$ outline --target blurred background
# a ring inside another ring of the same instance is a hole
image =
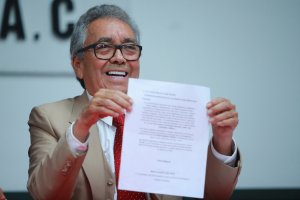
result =
[[[296,0],[214,0],[210,1],[192,0],[187,1],[179,0],[150,1],[142,0],[97,1],[65,0],[60,1],[52,0],[45,1],[31,0],[0,0],[0,89],[1,93],[0,116],[1,131],[0,136],[0,187],[9,192],[26,191],[28,160],[27,152],[30,141],[27,122],[29,114],[33,106],[82,94],[82,89],[75,79],[70,63],[69,44],[72,27],[82,13],[92,6],[104,3],[117,4],[127,11],[139,26],[141,33],[141,42],[143,49],[141,60],[141,78],[201,85],[211,88],[212,98],[222,96],[230,99],[237,106],[240,122],[235,134],[235,138],[242,153],[243,165],[237,188],[242,189],[300,189],[300,133],[299,129],[300,111],[300,1]]]

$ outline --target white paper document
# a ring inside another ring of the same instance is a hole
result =
[[[203,198],[207,157],[207,153],[209,138],[209,126],[206,108],[206,105],[210,99],[210,92],[209,88],[205,87],[175,83],[135,79],[129,79],[128,94],[133,100],[133,108],[131,112],[126,114],[124,130],[119,185],[119,189],[152,193],[191,197],[199,198]]]

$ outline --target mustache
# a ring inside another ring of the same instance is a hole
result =
[[[125,69],[129,69],[129,66],[126,64],[121,65],[117,64],[111,64],[106,66],[107,69],[112,69],[110,68],[115,69],[119,69],[117,68]]]

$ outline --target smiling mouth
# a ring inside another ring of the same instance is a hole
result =
[[[128,72],[114,71],[110,71],[105,73],[109,76],[120,77],[126,77],[128,74]]]

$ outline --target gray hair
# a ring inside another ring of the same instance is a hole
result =
[[[86,38],[86,33],[88,25],[95,20],[102,18],[115,18],[120,20],[128,24],[133,31],[135,35],[137,43],[140,43],[140,34],[137,26],[127,13],[119,7],[115,5],[101,5],[99,6],[95,6],[91,8],[85,13],[81,16],[75,25],[71,38],[70,47],[70,51],[71,57],[72,59],[75,55],[76,56],[78,50],[82,48],[83,48],[84,42]],[[78,54],[77,56],[82,59],[83,54]]]

